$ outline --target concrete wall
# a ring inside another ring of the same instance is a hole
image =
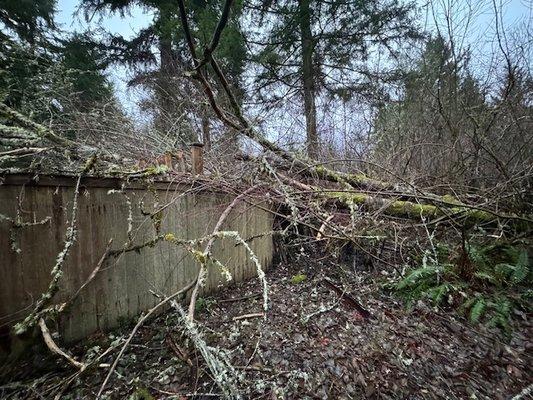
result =
[[[0,187],[0,214],[15,219],[18,203],[23,222],[39,221],[50,216],[50,221],[45,224],[16,228],[7,220],[0,221],[0,326],[11,324],[27,315],[40,295],[47,289],[51,278],[50,271],[63,246],[73,198],[75,179],[62,177],[41,177],[38,183],[29,180],[29,176],[4,176],[4,182]],[[157,300],[150,292],[172,294],[193,280],[199,268],[187,252],[167,242],[160,242],[154,247],[124,254],[106,263],[95,279],[83,291],[70,310],[60,321],[59,329],[65,340],[76,340],[98,330],[105,330],[116,326],[122,318],[131,318],[156,304]],[[63,268],[64,272],[56,301],[65,301],[85,282],[104,252],[108,240],[113,238],[112,249],[120,249],[127,241],[128,218],[129,210],[125,195],[121,193],[107,193],[111,188],[120,189],[122,182],[117,179],[87,179],[82,180],[82,189],[79,199],[77,240],[70,253]],[[147,191],[144,184],[127,184],[125,192],[132,204],[133,230],[134,244],[144,243],[156,236],[155,220],[145,215],[168,203],[161,215],[160,234],[172,233],[178,238],[194,239],[210,234],[220,215],[234,197],[226,194],[204,191],[185,186],[159,182]],[[237,230],[245,238],[273,230],[271,213],[242,202],[230,215],[223,227],[224,230]],[[215,244],[213,254],[229,267],[235,281],[253,277],[256,271],[243,246],[235,246],[231,239],[222,239]],[[251,246],[265,268],[271,263],[273,249],[272,240],[269,235],[252,240]],[[211,266],[206,291],[212,291],[225,282],[218,270]],[[13,245],[20,247],[20,253],[14,252]]]

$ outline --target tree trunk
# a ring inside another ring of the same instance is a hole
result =
[[[202,137],[205,151],[208,152],[210,149],[211,145],[210,124],[208,110],[206,105],[204,108],[203,106],[202,119]]]
[[[307,151],[309,157],[317,160],[319,148],[316,120],[315,89],[315,81],[313,61],[314,44],[311,29],[311,19],[310,0],[299,0],[299,14],[300,30],[302,49],[302,75],[304,99],[305,119],[306,119]]]
[[[172,44],[171,40],[163,31],[159,37],[160,66],[155,88],[157,113],[156,122],[156,128],[164,134],[167,134],[169,129],[172,127],[172,100],[170,94],[170,81],[172,73],[173,62],[172,53]]]

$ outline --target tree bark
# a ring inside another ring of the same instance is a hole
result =
[[[172,103],[170,95],[171,91],[171,87],[170,82],[173,68],[172,45],[171,38],[163,31],[159,36],[160,66],[155,90],[157,103],[156,106],[158,108],[157,112],[156,125],[157,129],[166,134],[172,126]]]
[[[204,146],[205,151],[207,152],[210,150],[211,146],[211,138],[210,125],[209,116],[207,108],[209,106],[204,106],[202,112],[202,139]]]
[[[314,44],[311,29],[311,17],[310,0],[299,0],[299,12],[300,34],[302,49],[302,74],[304,101],[304,105],[306,124],[306,135],[307,153],[310,158],[317,159],[319,148],[316,120],[315,89],[315,78],[313,60]]]

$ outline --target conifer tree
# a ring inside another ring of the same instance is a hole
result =
[[[420,37],[412,19],[414,5],[396,0],[383,1],[309,0],[259,0],[252,1],[249,7],[252,13],[258,15],[255,25],[263,27],[256,32],[257,39],[253,43],[258,49],[255,59],[259,66],[260,72],[257,77],[257,84],[266,99],[271,98],[279,87],[296,88],[301,94],[306,122],[307,152],[310,157],[314,158],[318,157],[320,139],[317,131],[316,108],[316,98],[322,94],[346,98],[362,90],[369,78],[376,78],[368,67],[370,58],[376,57],[375,50],[378,45],[390,54],[395,55],[395,43],[401,40]]]
[[[19,1],[8,1],[0,2],[0,91],[0,101],[37,121],[51,125],[61,121],[63,126],[67,126],[74,113],[89,113],[104,102],[114,101],[112,87],[105,74],[107,64],[103,58],[101,45],[94,40],[91,35],[75,33],[67,35],[58,28],[54,21],[56,0]]]
[[[138,33],[135,37],[128,39],[118,36],[112,37],[109,42],[110,56],[112,60],[134,68],[136,72],[130,84],[140,84],[153,95],[151,100],[144,103],[146,109],[150,110],[154,116],[155,128],[162,133],[176,135],[176,142],[190,142],[198,139],[192,125],[195,120],[202,120],[204,142],[210,143],[210,127],[209,116],[206,112],[207,108],[195,99],[195,94],[199,92],[195,82],[183,78],[191,64],[188,59],[189,55],[180,25],[177,2],[173,0],[81,0],[87,16],[97,13],[118,13],[125,18],[129,9],[136,5],[154,14],[154,18],[150,25]],[[242,5],[238,2],[235,6],[231,19],[223,33],[220,44],[217,49],[217,55],[236,90],[240,91],[241,81],[246,55],[246,48],[239,21]],[[214,0],[193,0],[189,6],[190,17],[193,22],[193,34],[200,47],[207,45],[221,11],[222,2]],[[186,115],[186,123],[176,127],[176,121],[182,121],[181,115]]]

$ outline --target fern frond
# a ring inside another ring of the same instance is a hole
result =
[[[478,299],[477,297],[469,297],[462,303],[458,309],[459,312],[462,313],[466,313],[467,309],[468,311],[472,306]]]
[[[498,314],[497,314],[489,320],[488,325],[492,327],[497,327],[501,328],[504,332],[509,333],[510,329],[510,327],[508,319]]]
[[[516,264],[510,278],[513,284],[517,284],[523,282],[529,274],[529,263],[528,254],[526,250],[522,250],[519,256]]]
[[[454,286],[448,283],[445,283],[430,289],[426,292],[427,297],[431,299],[432,302],[436,305],[438,305],[442,303],[445,298],[445,296],[449,293],[454,290]]]
[[[533,289],[528,289],[522,294],[521,298],[526,301],[533,300]]]
[[[457,260],[450,256],[445,245],[438,248],[438,263],[434,263],[425,252],[421,267],[412,270],[401,280],[394,287],[398,295],[406,300],[408,304],[423,299],[437,306],[443,304],[448,299],[451,306],[458,307],[459,312],[465,314],[472,323],[478,323],[482,320],[493,326],[498,327],[508,335],[512,330],[511,322],[514,309],[529,310],[532,304],[533,290],[529,284],[533,279],[533,272],[527,250],[523,247],[500,242],[491,244],[467,244],[465,251],[469,259],[470,274],[466,277],[462,272],[459,264],[449,264],[450,260]]]
[[[482,297],[478,297],[480,298],[477,298],[470,311],[470,321],[473,323],[477,323],[480,319],[484,312],[486,308],[486,302],[484,298]]]
[[[510,276],[513,274],[515,267],[514,265],[506,263],[499,263],[494,266],[494,272],[499,276],[501,280],[509,280]]]
[[[402,290],[412,286],[416,286],[418,284],[423,280],[425,280],[429,277],[434,277],[438,271],[438,267],[434,266],[430,266],[426,267],[420,268],[410,271],[397,285],[397,289]]]
[[[474,265],[479,269],[485,269],[489,263],[489,258],[487,254],[487,248],[483,248],[483,247],[470,244],[467,244],[466,249],[468,256]]]
[[[495,312],[505,318],[509,318],[511,313],[511,303],[508,298],[501,296],[500,296],[495,299],[494,308]]]
[[[474,275],[475,277],[482,280],[485,280],[491,283],[496,284],[498,283],[498,279],[492,274],[488,272],[480,271],[478,271],[474,273]]]

